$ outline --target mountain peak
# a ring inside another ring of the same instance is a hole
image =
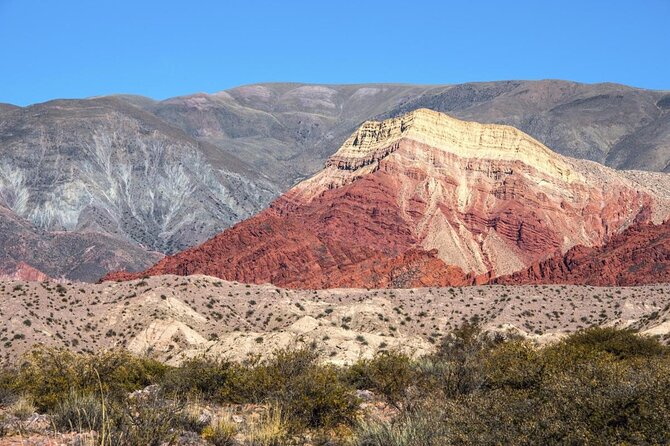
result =
[[[521,131],[508,126],[463,121],[428,109],[418,109],[392,119],[365,122],[330,159],[322,171],[295,186],[263,212],[227,230],[202,245],[164,259],[145,273],[108,275],[107,280],[162,274],[204,274],[232,280],[301,288],[360,287],[406,287],[469,284],[467,275],[493,277],[517,272],[557,252],[564,253],[575,245],[598,246],[637,220],[646,221],[654,215],[664,219],[669,215],[664,196],[641,189],[622,174],[593,166],[585,167],[577,161],[557,154]]]
[[[522,162],[543,173],[565,182],[572,182],[579,176],[565,159],[525,133],[511,126],[496,124],[482,124],[477,122],[460,120],[449,115],[424,108],[420,108],[402,115],[381,121],[366,121],[359,128],[326,163],[326,167],[334,167],[341,170],[356,170],[369,165],[395,152],[401,140],[410,140],[433,148],[445,154],[449,154],[465,158],[486,159],[501,161]]]

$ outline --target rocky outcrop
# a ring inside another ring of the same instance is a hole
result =
[[[602,246],[595,247],[575,246],[563,255],[559,253],[543,261],[533,264],[526,270],[492,280],[493,284],[546,284],[550,283],[571,284],[584,284],[598,286],[629,286],[670,282],[670,220],[658,225],[647,223],[637,223],[614,237]]]
[[[457,285],[468,283],[465,274],[499,276],[521,270],[557,251],[562,253],[577,245],[598,246],[634,222],[659,221],[668,216],[668,197],[656,193],[630,178],[593,163],[581,162],[560,156],[516,128],[461,121],[441,113],[423,109],[381,122],[365,122],[327,163],[323,171],[299,184],[273,203],[269,209],[237,225],[200,246],[166,258],[142,274],[205,274],[233,280],[298,288],[363,287],[396,287]],[[127,279],[139,275],[113,274],[106,279]],[[667,178],[654,177],[657,181],[668,183]]]
[[[21,262],[6,262],[2,265],[0,265],[0,280],[11,280],[34,281],[44,281],[52,279],[49,276],[24,262],[20,261]]]
[[[340,204],[331,207],[320,202],[296,209],[281,200],[256,216],[239,224],[200,246],[169,257],[143,273],[114,273],[106,276],[105,280],[125,280],[146,275],[177,274],[181,275],[202,274],[248,283],[271,283],[293,288],[386,287],[414,287],[459,284],[465,284],[465,273],[457,267],[449,267],[437,257],[436,252],[422,249],[403,220],[397,217],[397,209],[383,199],[391,195],[382,186],[374,196],[369,197],[369,188],[357,192],[352,188],[333,189],[330,194],[339,195],[331,200]],[[368,197],[378,201],[374,206],[369,206]],[[331,197],[325,197],[327,203]]]

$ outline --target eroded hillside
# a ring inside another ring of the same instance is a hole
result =
[[[337,363],[348,363],[373,354],[380,349],[399,349],[415,356],[430,352],[442,337],[465,322],[479,321],[486,330],[517,333],[545,342],[577,329],[597,325],[631,327],[666,339],[670,328],[670,285],[623,288],[606,288],[571,286],[496,286],[394,290],[337,289],[333,290],[287,290],[268,285],[245,285],[203,276],[159,276],[128,282],[108,282],[101,284],[5,281],[0,287],[0,340],[3,346],[3,361],[12,362],[37,343],[70,348],[77,351],[93,351],[120,346],[170,363],[178,363],[186,357],[204,354],[243,361],[249,354],[266,354],[280,348],[314,344],[323,357]]]

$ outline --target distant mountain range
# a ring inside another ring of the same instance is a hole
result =
[[[213,94],[199,94],[158,101],[136,96],[115,96],[76,100],[58,100],[26,107],[0,105],[0,237],[2,244],[0,272],[10,276],[27,265],[49,276],[93,281],[112,269],[135,271],[147,268],[164,254],[172,254],[198,244],[267,207],[270,202],[299,181],[315,174],[364,120],[395,117],[423,107],[472,121],[513,125],[562,155],[593,160],[615,168],[668,171],[670,162],[670,92],[641,90],[614,84],[587,85],[561,81],[506,81],[445,86],[261,84],[241,87]],[[16,236],[19,226],[25,235]],[[67,243],[54,243],[65,238]]]

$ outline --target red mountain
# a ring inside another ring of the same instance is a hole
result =
[[[470,282],[470,277],[488,274],[492,277],[518,272],[556,252],[564,253],[576,245],[599,246],[634,222],[662,222],[668,215],[668,194],[651,190],[670,190],[665,174],[618,172],[592,162],[575,160],[560,156],[514,127],[461,121],[433,111],[422,109],[381,122],[369,121],[353,134],[318,174],[294,187],[261,213],[229,229],[201,245],[160,261],[143,274],[113,273],[105,278],[109,280],[163,274],[205,274],[232,280],[300,288],[357,287],[404,287],[458,285]]]
[[[545,284],[549,283],[572,284],[587,284],[597,286],[629,286],[670,282],[670,220],[660,225],[641,223],[632,226],[614,237],[607,243],[599,247],[576,246],[563,255],[556,255],[533,265],[526,270],[495,279],[492,283],[507,284]]]

